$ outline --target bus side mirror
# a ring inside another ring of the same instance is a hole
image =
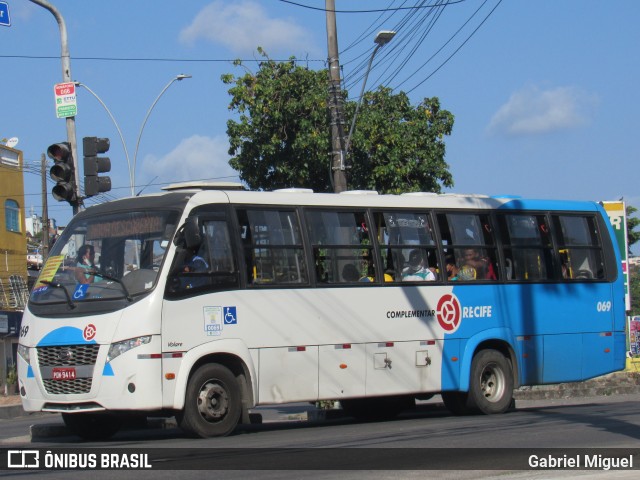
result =
[[[189,249],[195,249],[199,247],[202,243],[202,237],[198,223],[197,218],[193,217],[189,217],[186,221],[184,228],[184,236],[185,246]]]

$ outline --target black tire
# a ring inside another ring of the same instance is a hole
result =
[[[206,364],[197,369],[189,381],[186,393],[184,409],[175,416],[179,426],[188,433],[194,436],[203,438],[229,435],[236,427],[240,419],[242,407],[238,382],[229,369],[219,364]]]
[[[62,413],[62,417],[65,424],[73,433],[85,440],[107,440],[120,430],[122,423],[122,418],[111,414],[95,413]]]
[[[441,395],[443,402],[445,406],[452,414],[460,416],[467,415],[474,413],[473,409],[468,406],[468,393],[464,392],[450,391],[442,392]]]
[[[471,369],[470,387],[467,402],[467,407],[478,410],[485,414],[496,414],[506,412],[512,406],[514,379],[511,364],[504,355],[495,350],[482,350],[473,358]]]
[[[415,407],[415,400],[413,397],[401,396],[395,396],[391,397],[381,397],[352,399],[340,400],[344,413],[360,421],[374,421],[389,420],[394,418],[404,411],[409,409]]]

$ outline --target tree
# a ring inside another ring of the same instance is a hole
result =
[[[636,227],[640,225],[640,219],[632,216],[638,209],[632,206],[626,206],[627,228],[628,246],[630,250],[632,245],[639,241],[640,241],[640,231],[634,231]]]
[[[365,94],[352,141],[352,146],[347,162],[352,168],[350,182],[354,188],[378,190],[387,193],[398,193],[412,191],[441,192],[441,185],[449,187],[454,184],[445,159],[444,135],[451,135],[454,119],[452,113],[441,109],[438,97],[425,99],[416,107],[411,106],[408,96],[403,92],[393,95],[391,89],[381,87],[374,92],[369,92]]]
[[[229,93],[232,98],[228,108],[238,113],[238,119],[227,122],[232,167],[240,172],[240,177],[252,189],[269,190],[286,187],[305,187],[321,192],[332,191],[328,99],[329,76],[327,70],[314,71],[297,65],[294,56],[285,62],[272,61],[260,47],[258,51],[263,57],[256,74],[248,70],[241,76],[224,74],[221,81],[230,86]],[[441,109],[437,98],[425,99],[414,108],[405,93],[393,94],[390,89],[381,88],[364,96],[347,160],[349,189],[374,189],[381,192],[428,191],[440,192],[442,186],[453,186],[453,181],[444,158],[445,153],[444,136],[452,134],[453,114]],[[345,101],[345,114],[348,122],[356,109],[356,102]],[[244,66],[240,60],[233,65]]]

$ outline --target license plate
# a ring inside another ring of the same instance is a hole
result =
[[[52,375],[53,380],[72,380],[76,379],[76,372],[75,368],[53,368]]]

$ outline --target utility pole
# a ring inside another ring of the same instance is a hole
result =
[[[42,195],[42,219],[43,223],[42,238],[42,255],[44,262],[48,258],[49,248],[49,224],[48,213],[47,190],[46,174],[47,172],[46,156],[42,153],[41,158],[41,173]]]
[[[33,3],[37,4],[50,11],[54,16],[59,26],[61,42],[61,58],[63,82],[72,82],[71,77],[70,55],[68,46],[66,25],[64,19],[57,9],[45,0],[29,0]],[[74,163],[75,187],[74,186],[77,202],[73,207],[73,215],[77,214],[82,201],[79,190],[79,178],[77,147],[75,121],[75,117],[66,117],[67,140],[70,145],[72,158]]]
[[[344,105],[341,90],[340,69],[337,36],[337,32],[335,8],[335,0],[325,0],[326,20],[328,51],[328,60],[330,81],[329,92],[329,100],[331,131],[331,149],[332,169],[334,184],[334,192],[337,193],[347,190],[344,142]]]

